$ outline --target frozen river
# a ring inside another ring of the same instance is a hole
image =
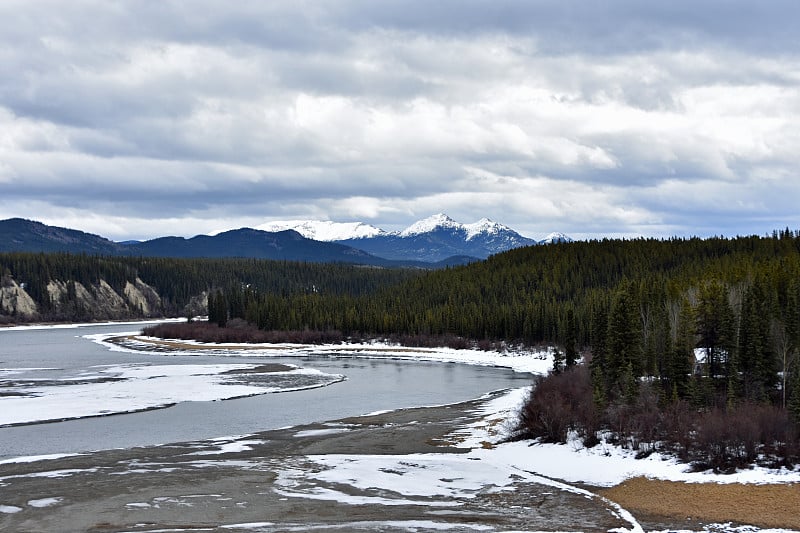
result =
[[[343,353],[333,357],[270,357],[170,354],[114,351],[85,337],[91,335],[131,332],[141,326],[116,324],[35,329],[0,329],[0,425],[0,460],[20,456],[80,452],[187,441],[243,434],[397,408],[453,403],[474,398],[490,391],[527,385],[531,376],[506,369],[447,363],[360,358]],[[262,365],[287,365],[285,371],[262,374],[248,373]],[[151,409],[111,416],[90,415]],[[75,417],[79,419],[42,423],[36,422]],[[152,406],[175,404],[166,408],[153,410]]]

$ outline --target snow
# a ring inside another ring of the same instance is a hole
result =
[[[28,506],[39,508],[43,508],[52,506],[58,504],[64,499],[60,497],[52,497],[50,498],[44,498],[31,500],[27,502]]]
[[[299,431],[294,434],[295,439],[296,438],[313,437],[331,435],[350,431],[350,428],[324,428],[326,429],[306,430]]]
[[[534,444],[519,442],[504,444],[494,451],[524,468],[546,476],[557,477],[569,482],[583,482],[598,486],[613,486],[629,478],[643,476],[648,478],[693,483],[706,483],[710,482],[726,484],[733,483],[760,484],[773,483],[800,483],[800,471],[776,470],[757,467],[732,474],[724,475],[711,472],[690,472],[687,465],[672,458],[655,453],[644,459],[635,459],[635,453],[615,446],[599,445],[591,449],[584,448],[576,440],[565,445],[549,444]]]
[[[133,321],[79,323],[57,324],[36,324],[17,326],[0,327],[0,333],[4,332],[17,331],[44,330],[49,329],[73,329],[87,327],[111,326],[143,325],[176,322],[182,322],[186,320],[185,318],[173,318],[171,319],[143,320]]]
[[[258,226],[254,229],[271,232],[294,230],[307,238],[319,241],[336,241],[394,235],[392,236],[409,237],[427,233],[441,229],[448,229],[465,232],[467,241],[482,235],[497,235],[504,232],[517,233],[509,227],[484,217],[475,223],[461,224],[443,213],[439,213],[417,221],[400,232],[388,232],[382,229],[363,222],[340,222],[312,220],[298,220],[272,221]],[[553,233],[547,238],[558,238],[571,239],[560,233]]]
[[[539,241],[539,244],[549,244],[561,242],[573,242],[573,239],[563,233],[558,232],[554,232],[549,234],[543,239]]]
[[[318,525],[308,524],[292,527],[281,524],[280,531],[296,531],[301,532],[319,529],[323,530],[330,529],[342,529],[356,531],[384,531],[388,528],[410,531],[428,531],[432,530],[443,531],[455,530],[462,531],[466,529],[474,531],[495,531],[494,526],[485,526],[474,524],[456,524],[445,522],[438,522],[427,520],[392,520],[390,521],[362,521],[345,523],[334,526],[323,524]],[[275,523],[267,522],[255,522],[251,523],[230,524],[218,527],[222,529],[259,529],[274,527]]]
[[[271,387],[263,384],[255,385],[238,383],[247,377],[241,374],[224,374],[231,371],[257,368],[255,364],[158,365],[152,364],[126,364],[120,365],[95,367],[75,378],[61,380],[57,385],[26,386],[17,391],[30,396],[3,398],[3,408],[0,412],[0,425],[16,425],[45,421],[70,419],[130,412],[164,407],[185,401],[214,401],[253,395],[322,386],[343,380],[343,376],[325,374],[317,370],[299,368],[269,375],[311,375],[320,377],[315,384],[291,388]]]
[[[83,455],[85,454],[71,453],[66,453],[62,454],[52,454],[32,456],[19,457],[8,459],[0,460],[0,465],[15,463],[27,463],[48,460],[53,460]]]
[[[311,470],[287,466],[279,472],[275,483],[277,492],[285,496],[330,500],[353,505],[368,504],[387,505],[423,505],[429,507],[456,507],[480,494],[514,490],[520,482],[535,483],[599,500],[631,525],[623,531],[638,532],[643,531],[632,515],[617,505],[588,491],[542,475],[528,468],[526,453],[518,453],[518,449],[496,444],[487,448],[482,444],[501,441],[505,436],[501,422],[510,419],[527,392],[527,388],[512,390],[484,404],[481,412],[483,419],[478,423],[457,431],[452,437],[463,439],[459,446],[473,447],[467,454],[355,455],[311,455],[302,459],[320,466]],[[345,490],[346,486],[356,490]]]
[[[530,391],[528,386],[486,396],[478,411],[479,421],[456,429],[446,438],[471,451],[463,454],[355,455],[310,455],[282,465],[274,485],[280,495],[326,500],[348,504],[423,505],[431,509],[452,509],[484,492],[514,491],[519,483],[534,483],[560,491],[566,491],[598,500],[630,525],[621,531],[643,531],[633,516],[623,508],[573,484],[586,483],[597,486],[611,486],[637,476],[674,481],[729,483],[800,483],[800,471],[753,469],[726,476],[707,472],[689,472],[686,465],[655,453],[644,459],[636,459],[633,452],[604,444],[586,450],[576,439],[565,445],[524,442],[504,442],[514,424],[516,412]],[[122,365],[97,368],[92,375],[122,377],[125,381],[106,383],[82,394],[82,385],[60,386],[38,398],[23,398],[33,414],[61,408],[71,413],[89,412],[95,403],[108,408],[119,392],[122,398],[118,410],[173,401],[219,398],[222,388],[227,393],[246,393],[255,387],[221,384],[222,372],[256,366],[246,364],[216,365]],[[236,345],[214,345],[226,353],[240,355],[383,357],[413,361],[435,361],[507,367],[516,371],[543,374],[552,368],[552,351],[487,352],[475,350],[410,348],[382,343],[311,346],[293,345],[266,345],[255,351],[238,349]],[[213,440],[209,447],[192,455],[213,455],[241,452],[263,442],[244,435]],[[257,469],[262,465],[252,461],[196,460],[187,464],[197,469],[224,466]],[[452,525],[434,520],[419,522],[374,522],[375,528],[391,526],[447,530]],[[295,437],[322,436],[349,430],[345,427],[332,425],[323,429],[297,431]],[[57,477],[72,475],[79,470],[62,470],[32,474],[36,476]],[[29,501],[27,505],[54,505],[60,502],[57,497]],[[58,455],[11,459],[8,463],[58,458]],[[0,419],[12,418],[26,409],[3,409]],[[239,529],[263,527],[266,522],[226,526]],[[16,506],[0,505],[0,514],[22,511]],[[718,530],[751,531],[755,528],[731,528],[721,523]],[[92,340],[103,343],[110,335],[91,335]],[[310,461],[320,468],[299,467]],[[69,394],[58,396],[58,390],[69,390]],[[135,502],[128,506],[154,504]],[[114,394],[104,390],[117,388]],[[139,340],[146,346],[147,337]]]
[[[342,223],[330,221],[300,220],[291,220],[287,221],[272,221],[254,228],[262,231],[275,232],[287,230],[295,230],[306,238],[318,241],[334,241],[372,237],[388,234],[384,230],[362,222],[350,222]]]
[[[477,222],[470,224],[464,224],[463,226],[467,233],[467,241],[481,234],[497,234],[503,231],[513,231],[511,228],[495,222],[487,218],[483,218]]]
[[[399,233],[399,236],[406,237],[427,233],[440,229],[463,229],[463,225],[457,222],[442,212],[416,222]]]
[[[203,450],[191,453],[188,455],[213,455],[233,453],[238,453],[252,450],[252,445],[266,444],[266,441],[260,440],[235,440],[230,442],[222,442],[215,445],[216,450]]]
[[[219,348],[213,351],[197,351],[196,353],[243,357],[338,357],[383,358],[398,360],[455,363],[506,368],[525,373],[544,374],[553,368],[553,348],[535,350],[509,350],[504,352],[469,349],[406,347],[385,342],[350,343],[311,345],[282,343],[278,344],[244,344],[227,343],[209,344],[196,341],[177,339],[173,341],[183,345]],[[143,349],[147,348],[150,343],[163,341],[163,339],[138,335],[134,332],[122,333],[88,335],[84,337],[107,347],[112,350],[139,353],[139,350],[116,345],[108,342],[109,337],[130,336],[132,343]],[[195,353],[190,351],[181,353]]]
[[[648,459],[637,460],[632,453],[608,446],[587,450],[575,444],[561,445],[532,444],[528,442],[503,442],[518,407],[528,393],[528,387],[511,390],[483,404],[480,421],[455,431],[451,436],[462,447],[471,448],[467,454],[353,455],[314,455],[303,458],[319,466],[312,471],[286,466],[276,481],[277,491],[284,495],[335,501],[348,504],[409,505],[424,505],[430,508],[450,508],[475,497],[480,492],[498,492],[514,490],[519,482],[530,482],[596,499],[631,525],[621,531],[641,532],[641,527],[630,512],[611,502],[573,484],[584,482],[601,486],[615,485],[630,477],[643,475],[651,478],[691,482],[744,483],[800,483],[800,472],[773,471],[757,469],[730,476],[710,473],[688,473],[685,466],[673,460],[652,455]],[[757,527],[735,531],[757,531]],[[719,530],[731,530],[722,524]]]

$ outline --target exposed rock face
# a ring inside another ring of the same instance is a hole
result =
[[[130,306],[134,312],[138,311],[142,316],[150,316],[160,311],[161,298],[155,290],[137,277],[135,283],[127,282],[124,291],[125,296]]]
[[[21,322],[36,320],[50,321],[109,320],[160,317],[167,313],[174,314],[178,312],[186,316],[199,316],[207,313],[208,294],[204,292],[191,298],[189,304],[182,310],[171,309],[166,311],[159,292],[139,278],[125,282],[124,287],[114,288],[103,279],[95,284],[85,285],[77,281],[50,280],[46,286],[45,301],[36,301],[9,274],[0,278],[0,323]]]
[[[46,291],[48,302],[35,302],[28,293],[12,279],[4,278],[0,292],[0,322],[37,319],[48,320],[107,320],[162,316],[161,298],[153,288],[138,278],[132,283],[128,282],[123,290],[117,291],[103,279],[99,283],[86,286],[79,282],[72,281],[52,280],[47,284]]]
[[[208,292],[205,291],[199,295],[192,297],[183,310],[183,316],[194,317],[207,314],[208,310]]]
[[[5,315],[16,316],[23,319],[31,319],[36,317],[38,312],[37,305],[27,292],[12,279],[4,279],[0,285],[0,315]]]

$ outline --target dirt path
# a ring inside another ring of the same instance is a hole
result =
[[[762,527],[789,528],[800,529],[800,486],[792,484],[775,485],[705,484],[682,483],[640,478],[633,478],[608,490],[600,491],[601,494],[618,503],[639,517],[647,516],[654,520],[678,521],[683,523],[714,522],[737,522]]]

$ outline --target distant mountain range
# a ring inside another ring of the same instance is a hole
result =
[[[31,252],[62,252],[107,255],[128,255],[162,257],[236,257],[323,262],[341,262],[382,266],[410,266],[433,268],[463,264],[485,258],[492,254],[517,247],[572,240],[563,234],[553,234],[542,241],[528,239],[506,226],[484,219],[472,224],[460,224],[442,213],[419,221],[400,232],[388,232],[364,223],[337,223],[326,221],[293,221],[269,223],[254,229],[244,228],[222,232],[215,235],[199,235],[191,238],[163,237],[141,242],[137,241],[115,242],[100,236],[72,229],[49,226],[38,222],[17,218],[0,221],[0,252],[24,251]]]
[[[335,242],[360,249],[383,258],[397,260],[416,260],[428,262],[442,261],[452,256],[466,256],[483,259],[493,254],[524,246],[573,241],[562,233],[553,233],[541,241],[526,238],[509,227],[484,218],[472,224],[462,224],[441,213],[416,222],[402,231],[391,232],[363,223],[338,223],[327,221],[294,221],[272,222],[258,227],[267,231],[294,230],[311,239]]]

